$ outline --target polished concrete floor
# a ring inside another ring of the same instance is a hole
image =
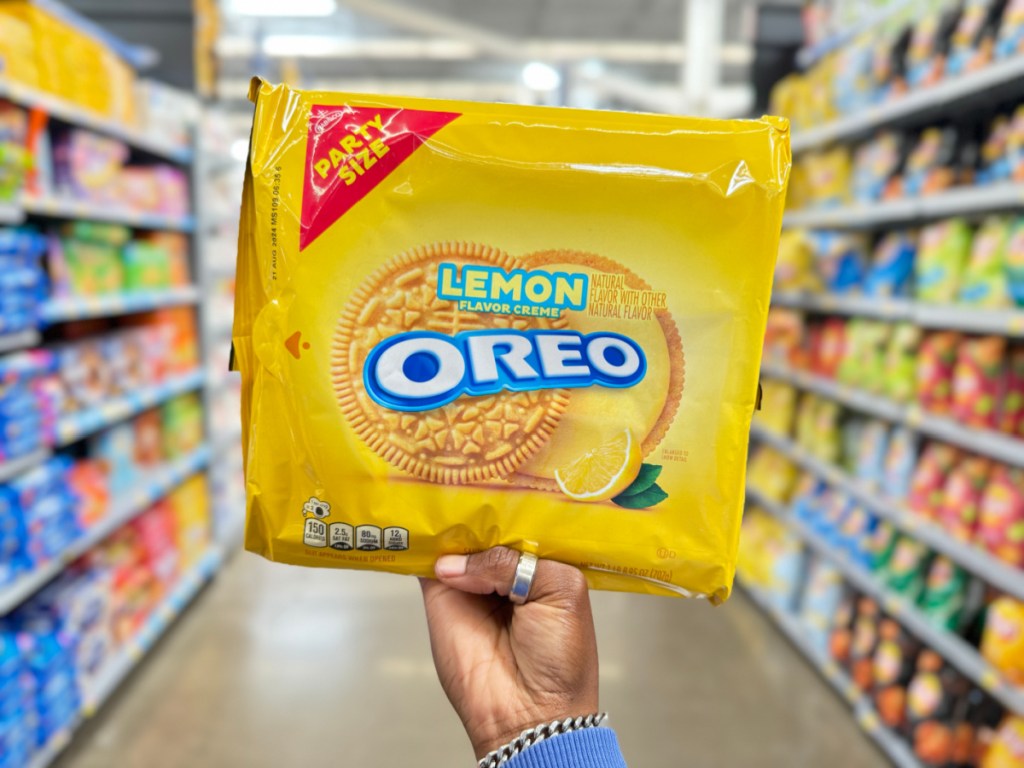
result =
[[[412,579],[388,575],[300,569],[267,563],[250,554],[239,554],[60,760],[59,768],[248,768],[417,766],[421,768],[457,768],[474,764],[467,741],[437,682],[430,657],[418,586]],[[718,610],[701,603],[599,592],[594,597],[602,666],[602,705],[609,711],[630,765],[639,768],[859,768],[885,764],[839,700],[741,593]]]

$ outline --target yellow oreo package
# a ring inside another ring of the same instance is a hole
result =
[[[777,118],[731,121],[301,91],[254,80],[251,96],[256,104],[242,212],[233,339],[235,367],[242,372],[248,549],[278,562],[430,575],[438,555],[506,545],[577,565],[595,588],[726,599],[732,586],[743,501],[746,452],[790,160],[787,122]]]

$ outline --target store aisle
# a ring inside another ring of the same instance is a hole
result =
[[[84,732],[59,763],[60,768],[283,768],[287,766],[350,766],[421,765],[428,768],[472,765],[467,741],[435,678],[416,584],[411,579],[382,574],[311,570],[275,565],[245,553],[236,557],[146,664]],[[594,597],[602,661],[603,704],[610,712],[631,765],[646,768],[731,768],[735,766],[859,768],[884,764],[842,704],[741,593],[723,608],[633,595],[598,593]]]

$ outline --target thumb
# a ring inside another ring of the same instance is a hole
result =
[[[469,555],[446,555],[439,558],[435,565],[435,574],[442,583],[464,592],[483,595],[490,594],[508,595],[510,591],[519,559],[519,552],[503,547],[496,547],[485,551]]]
[[[435,573],[439,581],[450,587],[472,594],[508,596],[512,586],[520,555],[517,551],[504,547],[495,547],[479,553],[468,555],[448,555],[440,557],[435,565]],[[561,603],[575,605],[587,602],[587,584],[582,572],[572,566],[550,560],[540,559],[538,563],[528,599],[532,602]]]

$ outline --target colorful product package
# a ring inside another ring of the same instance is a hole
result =
[[[998,430],[1011,435],[1024,436],[1024,345],[1017,345],[1010,348],[1007,356],[1006,385],[999,411]]]
[[[247,548],[277,562],[430,575],[438,555],[504,544],[581,566],[593,587],[726,600],[731,590],[743,494],[746,451],[789,166],[788,125],[784,120],[720,121],[297,91],[256,81],[251,91],[256,107],[243,202],[233,352],[243,383],[243,426],[248,499]]]
[[[886,726],[892,729],[898,729],[904,726],[906,714],[907,687],[913,677],[915,657],[921,645],[895,621],[891,619],[883,619],[879,626],[879,640],[873,659],[873,680],[874,698],[879,717]]]
[[[963,271],[970,255],[971,239],[971,230],[963,219],[951,219],[925,227],[921,232],[915,268],[917,298],[922,301],[937,303],[951,303],[957,296]]]
[[[1008,289],[1017,307],[1024,307],[1024,216],[1014,222],[1005,252],[1005,267],[1008,284]],[[1024,137],[1022,137],[1021,148],[1021,168],[1024,169]],[[1024,132],[1024,111],[1021,111],[1022,134]],[[1024,181],[1024,171],[1020,177]]]
[[[960,460],[949,473],[944,486],[938,513],[938,519],[943,528],[954,537],[963,541],[969,541],[973,539],[978,520],[981,501],[992,467],[992,460],[986,457],[968,455]]]
[[[936,414],[945,414],[951,408],[953,376],[962,339],[959,333],[948,331],[939,331],[924,335],[918,358],[917,399],[923,409]]]
[[[994,600],[988,608],[980,648],[982,656],[1005,675],[1008,680],[1017,685],[1024,684],[1024,603],[1009,597],[1004,596]]]
[[[935,625],[951,632],[956,632],[959,628],[963,616],[967,598],[968,576],[964,570],[944,556],[936,556],[930,565],[924,592],[920,602],[921,609]]]
[[[934,442],[928,444],[922,452],[910,482],[908,501],[909,508],[916,514],[929,519],[935,518],[943,501],[943,493],[947,477],[962,457],[958,449],[945,443]]]
[[[1008,715],[1000,726],[993,741],[980,763],[980,768],[1018,768],[1024,764],[1024,717],[1013,715]]]
[[[967,426],[982,429],[994,429],[998,423],[998,409],[1006,384],[1006,338],[1001,336],[987,336],[967,339],[960,347],[953,377],[952,416]]]
[[[897,297],[906,295],[912,275],[916,249],[915,239],[907,231],[898,231],[885,235],[875,246],[872,263],[865,278],[864,293],[869,296],[880,297]]]
[[[890,498],[900,500],[906,499],[909,493],[918,451],[918,445],[919,439],[915,431],[904,428],[894,428],[890,437],[889,446],[884,465],[881,489],[884,495]]]
[[[999,465],[992,472],[981,499],[976,534],[976,541],[1003,561],[1019,568],[1024,568],[1024,470]]]
[[[988,218],[975,234],[972,245],[970,257],[964,272],[959,293],[959,302],[978,307],[992,309],[1010,308],[1013,304],[1008,285],[1008,276],[1005,263],[1011,232],[1010,220],[1006,217],[994,216]]]
[[[898,540],[888,563],[882,571],[882,577],[890,588],[899,594],[911,604],[916,603],[924,592],[927,571],[931,554],[929,548],[922,542],[906,536]]]

